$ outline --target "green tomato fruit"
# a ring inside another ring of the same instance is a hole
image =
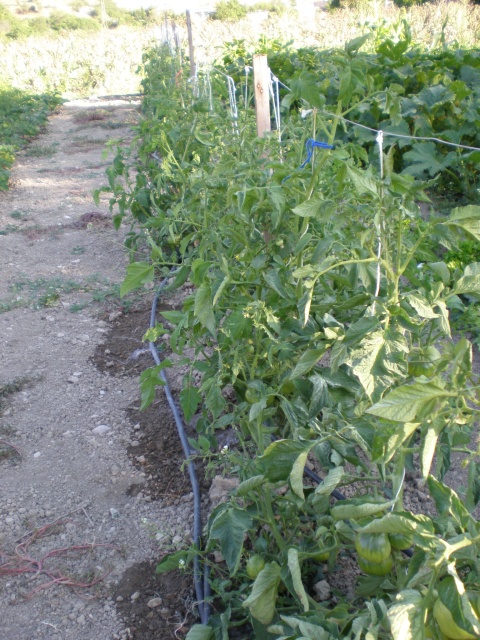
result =
[[[373,563],[380,563],[388,558],[391,554],[391,545],[387,534],[383,534],[357,533],[355,540],[355,548],[359,556],[363,559]]]
[[[412,349],[409,355],[408,370],[409,375],[415,377],[422,376],[431,377],[435,374],[437,366],[436,362],[440,356],[439,352],[433,347],[429,347],[425,349],[417,348]]]
[[[378,576],[385,576],[392,570],[393,566],[393,559],[391,555],[385,559],[380,562],[373,562],[366,559],[360,556],[358,558],[358,564],[361,570],[365,573],[369,575]]]
[[[442,633],[448,638],[452,640],[474,640],[477,636],[468,632],[461,628],[456,624],[450,611],[444,603],[438,598],[435,602],[433,610],[434,617]]]
[[[255,554],[248,559],[246,566],[246,570],[248,577],[252,579],[256,579],[260,572],[265,566],[265,561],[261,555]]]
[[[295,387],[294,382],[290,380],[287,380],[282,383],[280,390],[280,393],[284,396],[291,396],[295,391]]]
[[[266,395],[266,391],[264,383],[260,380],[252,380],[247,382],[247,386],[245,394],[245,399],[251,404],[258,402]]]
[[[392,548],[398,550],[403,551],[410,548],[413,544],[413,536],[408,534],[389,534],[388,537]]]

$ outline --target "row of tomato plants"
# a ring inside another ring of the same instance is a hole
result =
[[[284,120],[281,144],[275,135],[258,139],[247,86],[236,128],[222,99],[227,97],[221,75],[192,99],[191,87],[166,49],[158,48],[146,53],[143,112],[132,147],[119,149],[107,173],[115,224],[132,222],[126,244],[132,258],[121,293],[165,277],[171,292],[188,282],[195,288],[178,311],[162,311],[163,320],[145,334],[148,341],[169,334],[169,348],[190,366],[179,398],[186,421],[199,414],[194,449],[214,468],[239,479],[239,487],[209,515],[203,549],[180,550],[160,563],[159,572],[171,568],[199,553],[206,564],[212,563],[212,551],[220,551],[224,562],[211,568],[215,610],[208,625],[195,625],[187,636],[192,639],[279,638],[473,638],[480,634],[478,613],[480,528],[473,514],[480,497],[477,462],[471,444],[478,403],[478,383],[472,372],[472,347],[466,339],[452,340],[448,309],[462,307],[465,297],[480,294],[480,263],[452,269],[441,259],[442,252],[470,237],[480,240],[480,206],[455,207],[448,216],[421,215],[418,202],[429,202],[422,185],[411,174],[395,172],[395,146],[383,158],[383,176],[360,142],[341,139],[339,118],[314,109],[305,119],[291,104]],[[351,557],[359,559],[354,598],[334,589],[335,598],[324,602],[314,598],[313,584],[336,571]],[[435,518],[404,508],[405,475],[415,475],[425,482],[436,509]],[[468,485],[462,499],[442,481],[456,452],[464,455]],[[169,357],[141,375],[143,406],[153,400],[161,369],[172,365]],[[304,167],[306,140],[320,136],[335,148],[316,152]],[[237,445],[219,450],[217,434],[232,429]],[[340,99],[333,110],[342,117],[361,99],[352,94],[347,105]],[[306,465],[324,475],[318,486],[304,479]],[[354,68],[358,51],[347,47]],[[339,488],[349,499],[334,500]],[[411,559],[401,551],[413,547]]]

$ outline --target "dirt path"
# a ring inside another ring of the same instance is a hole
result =
[[[115,232],[108,217],[107,200],[96,209],[90,192],[105,181],[104,143],[110,138],[131,138],[130,124],[137,118],[137,105],[127,100],[69,102],[50,120],[47,131],[19,159],[13,174],[13,189],[0,196],[0,333],[2,344],[0,370],[0,563],[0,640],[100,640],[161,638],[182,637],[182,617],[169,590],[182,600],[189,600],[190,582],[173,575],[165,584],[153,581],[151,561],[158,556],[158,545],[177,544],[188,537],[191,499],[181,472],[178,483],[172,481],[174,472],[163,473],[152,465],[163,460],[180,464],[181,458],[177,445],[170,445],[171,422],[161,400],[146,414],[138,414],[138,370],[152,364],[142,351],[142,334],[148,324],[146,306],[138,301],[130,311],[118,298],[118,285],[123,280],[125,259],[121,232]],[[96,585],[81,588],[99,579]]]

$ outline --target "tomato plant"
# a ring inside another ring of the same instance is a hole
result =
[[[107,175],[116,224],[132,222],[127,244],[133,258],[143,249],[146,260],[130,263],[121,293],[163,277],[168,292],[190,284],[181,310],[163,311],[148,340],[169,333],[169,350],[188,357],[189,368],[180,400],[186,418],[200,412],[197,428],[200,452],[215,442],[216,433],[228,426],[234,430],[239,445],[216,456],[224,473],[238,476],[239,486],[209,517],[202,561],[210,564],[210,552],[219,549],[226,565],[212,568],[212,585],[226,606],[202,632],[205,637],[226,638],[230,627],[245,625],[254,637],[382,638],[424,637],[426,620],[434,637],[441,637],[434,616],[435,598],[455,578],[446,598],[454,623],[470,634],[480,630],[462,594],[479,580],[480,530],[472,513],[480,498],[476,447],[470,443],[479,405],[477,377],[472,373],[472,346],[466,338],[452,341],[449,310],[462,304],[461,296],[480,295],[480,266],[474,262],[454,269],[441,259],[445,251],[468,238],[479,241],[480,207],[472,203],[420,220],[419,202],[429,202],[423,175],[457,171],[456,157],[415,144],[384,145],[381,168],[372,132],[341,126],[342,116],[390,131],[429,134],[464,118],[452,105],[463,90],[477,109],[467,81],[458,80],[457,59],[451,71],[439,70],[441,60],[450,60],[450,53],[417,55],[421,74],[399,86],[402,64],[414,67],[414,51],[405,56],[390,43],[377,43],[376,54],[361,54],[362,40],[348,44],[344,51],[300,50],[288,59],[282,50],[271,51],[271,64],[292,87],[283,97],[283,138],[257,138],[248,91],[238,92],[240,114],[235,128],[226,106],[228,94],[218,77],[195,98],[168,51],[154,49],[145,55],[144,116],[131,149],[119,150]],[[313,583],[356,553],[365,576],[358,578],[355,596],[325,603],[314,598]],[[438,513],[435,518],[407,511],[403,500],[407,469],[425,483]],[[457,451],[465,456],[468,478],[464,502],[442,481]],[[306,139],[321,137],[335,149],[317,151],[304,166]],[[258,555],[264,563],[247,583],[240,568]],[[152,399],[152,376],[143,376],[144,397]],[[317,486],[304,476],[318,470],[324,479]],[[302,119],[302,99],[315,108]],[[411,547],[414,555],[408,562],[398,550]],[[349,499],[338,499],[341,488],[348,487]],[[468,139],[475,142],[477,133],[467,126]],[[431,105],[431,120],[426,124],[426,104]]]

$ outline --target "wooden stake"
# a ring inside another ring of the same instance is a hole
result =
[[[190,11],[186,9],[186,21],[187,27],[189,48],[190,68],[190,74],[192,79],[194,96],[198,95],[197,94],[196,79],[196,67],[194,55],[192,28]]]
[[[270,110],[269,84],[270,78],[270,71],[268,66],[267,55],[261,54],[253,55],[254,87],[255,104],[257,127],[257,133],[259,137],[264,137],[264,134],[271,131]]]

